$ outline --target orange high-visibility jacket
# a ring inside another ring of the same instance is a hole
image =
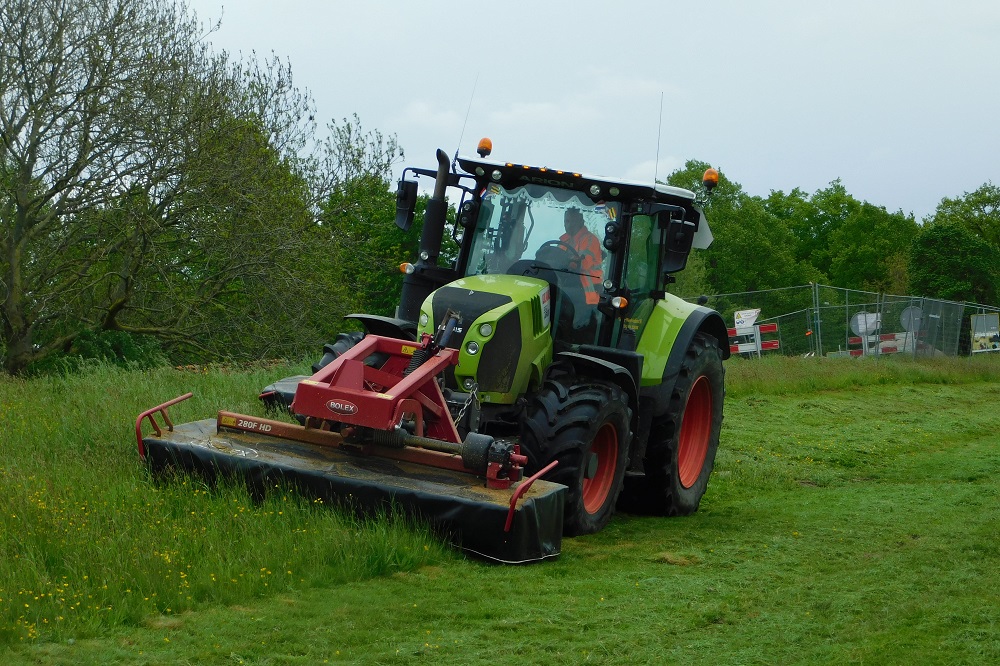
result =
[[[581,265],[579,269],[584,275],[580,275],[587,303],[596,305],[599,301],[598,288],[603,281],[602,268],[602,257],[601,244],[597,237],[583,225],[572,237],[565,233],[560,237],[560,241],[565,242],[575,250],[581,257]]]

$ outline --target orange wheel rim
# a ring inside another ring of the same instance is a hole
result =
[[[696,483],[701,474],[707,456],[711,431],[713,402],[709,380],[703,375],[697,379],[689,394],[683,415],[678,447],[678,466],[680,483],[685,488],[690,488]]]
[[[619,445],[616,428],[610,424],[605,424],[599,430],[584,460],[585,469],[591,455],[596,456],[597,460],[597,468],[592,478],[584,478],[583,483],[582,494],[584,507],[588,514],[597,514],[605,504],[611,491],[616,472]]]

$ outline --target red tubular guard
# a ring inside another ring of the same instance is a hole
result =
[[[161,436],[163,432],[153,416],[159,411],[168,431],[173,431],[173,424],[168,415],[167,408],[173,405],[192,397],[193,393],[189,392],[187,393],[141,413],[136,420],[135,428],[138,452],[141,460],[145,460],[146,452],[142,437],[141,426],[143,418],[148,418],[157,436]]]
[[[534,482],[553,469],[558,465],[558,460],[555,460],[521,483],[510,499],[509,509],[504,529],[504,532],[510,532],[516,508],[517,501],[523,496]]]

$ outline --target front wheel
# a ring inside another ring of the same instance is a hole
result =
[[[706,490],[718,447],[723,413],[724,389],[724,372],[721,353],[715,338],[706,334],[697,334],[688,348],[670,398],[667,412],[652,423],[644,463],[645,477],[643,485],[642,510],[659,515],[686,515],[695,512]]]
[[[626,396],[617,386],[598,382],[569,384],[559,380],[549,379],[532,401],[522,428],[522,446],[529,459],[529,471],[540,469],[553,460],[559,460],[558,465],[545,479],[567,486],[564,523],[564,535],[573,536],[597,532],[605,526],[614,513],[616,502],[622,486],[631,438],[630,427],[631,413]]]

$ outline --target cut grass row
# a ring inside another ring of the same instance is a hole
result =
[[[255,507],[236,488],[210,493],[183,481],[153,486],[136,460],[130,426],[137,411],[192,388],[198,397],[171,411],[177,422],[208,416],[217,407],[254,412],[254,395],[276,372],[190,374],[167,370],[133,374],[101,368],[85,376],[4,383],[0,388],[3,494],[0,498],[0,625],[11,659],[69,662],[314,663],[325,659],[356,663],[414,662],[432,656],[443,663],[492,663],[498,647],[529,661],[621,663],[841,663],[982,663],[1000,656],[997,622],[997,473],[995,397],[1000,389],[1000,364],[977,357],[925,364],[774,359],[729,363],[726,422],[715,474],[699,514],[680,520],[619,517],[600,535],[566,541],[561,559],[533,568],[501,568],[464,560],[418,529],[386,519],[363,523],[280,494]]]

